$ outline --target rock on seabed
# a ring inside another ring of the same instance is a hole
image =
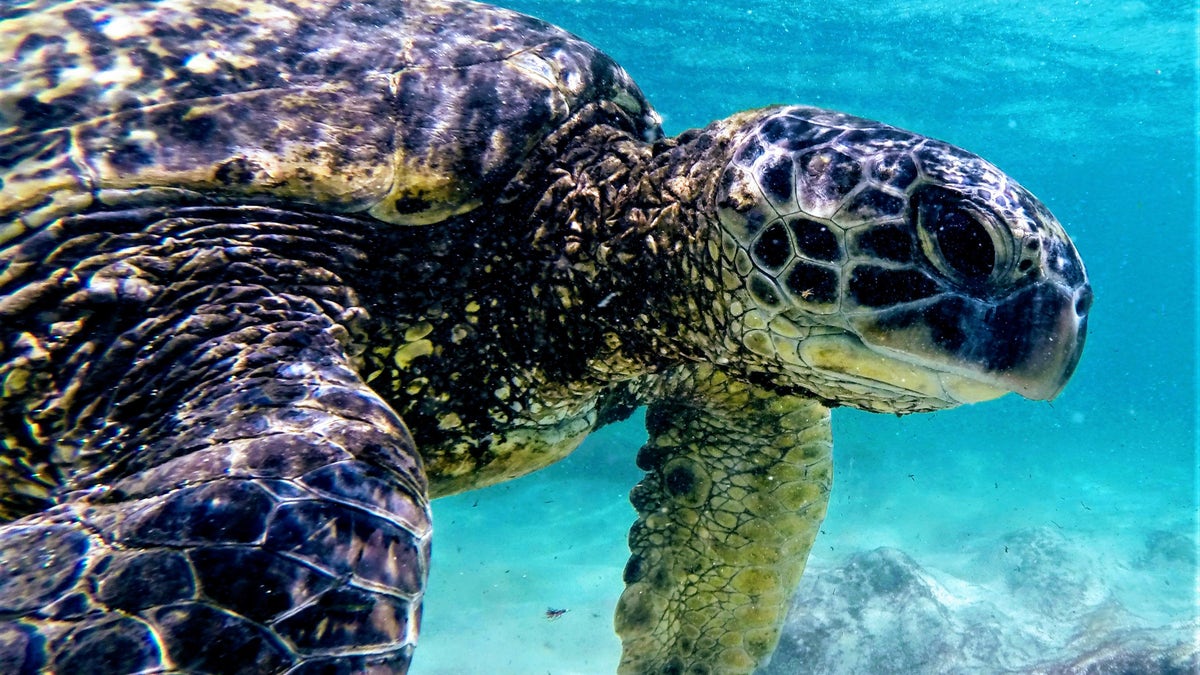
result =
[[[906,553],[890,547],[852,554],[841,567],[814,571],[803,580],[773,661],[758,675],[967,674],[1009,673],[1059,675],[1179,675],[1200,673],[1200,622],[1194,617],[1165,625],[1133,614],[1116,599],[1102,571],[1113,564],[1111,553],[1094,550],[1053,528],[1011,532],[994,550],[1007,550],[1006,556],[973,559],[971,569],[980,577],[969,582],[925,569]],[[1164,548],[1161,533],[1147,534],[1146,554],[1132,563],[1134,567],[1190,563],[1174,554],[1163,560],[1164,551],[1194,551],[1194,547],[1171,541]]]

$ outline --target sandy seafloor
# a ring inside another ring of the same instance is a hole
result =
[[[961,145],[994,161],[1045,201],[1071,232],[1088,266],[1096,294],[1087,348],[1075,379],[1054,403],[1005,399],[942,413],[898,418],[843,410],[835,411],[835,484],[829,512],[799,593],[811,603],[790,620],[771,672],[1006,672],[1075,661],[1126,648],[1126,672],[1169,672],[1143,653],[1196,640],[1196,598],[1195,9],[1190,1],[1050,0],[1038,3],[898,1],[866,2],[673,2],[642,0],[521,0],[508,6],[555,21],[617,57],[643,87],[671,134],[745,108],[780,102],[816,104],[882,120]],[[640,477],[633,460],[644,435],[639,416],[598,432],[564,462],[522,480],[436,501],[434,559],[420,647],[412,671],[415,675],[613,673],[621,650],[611,625],[634,514],[626,495]],[[851,624],[834,615],[845,604],[871,609]],[[855,577],[875,564],[894,584]],[[555,621],[544,616],[548,608],[569,610]]]

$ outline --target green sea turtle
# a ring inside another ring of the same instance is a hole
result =
[[[1048,400],[1062,389],[1080,356],[1091,294],[1081,260],[1060,225],[1038,200],[984,160],[949,145],[872,121],[804,106],[757,109],[666,139],[642,93],[610,58],[562,30],[512,12],[456,0],[380,0],[346,3],[305,0],[33,0],[0,8],[0,375],[4,439],[0,478],[0,671],[16,673],[195,672],[403,673],[415,647],[432,537],[428,499],[521,476],[562,458],[591,431],[648,404],[649,441],[636,458],[646,477],[631,493],[638,512],[616,620],[624,673],[747,673],[769,656],[826,506],[831,474],[829,409],[840,404],[889,413],[925,412],[1013,392]]]

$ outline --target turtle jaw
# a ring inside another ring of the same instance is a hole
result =
[[[957,294],[938,297],[931,303],[894,308],[887,312],[864,314],[850,319],[850,325],[866,347],[905,363],[949,373],[969,381],[1015,393],[1032,400],[1051,400],[1061,392],[1079,362],[1086,336],[1087,312],[1092,292],[1086,284],[1074,289],[1054,283],[1028,286],[995,303]]]
[[[819,379],[825,383],[824,390],[828,391],[841,385],[870,388],[874,395],[857,402],[849,401],[850,405],[878,412],[913,412],[943,409],[963,404],[991,400],[1009,393],[1009,389],[976,377],[915,362],[906,353],[870,347],[851,332],[810,338],[799,345],[799,354],[806,367],[820,374]]]
[[[895,411],[936,410],[995,399],[1011,392],[1032,400],[1052,400],[1061,392],[1077,366],[1085,340],[1090,288],[1086,286],[1073,290],[1055,286],[1036,286],[1017,293],[999,306],[965,302],[957,296],[881,314],[870,314],[849,318],[850,331],[811,337],[798,343],[798,356],[808,373],[816,372],[827,389],[838,382],[875,390],[875,396],[853,405],[877,411],[891,411],[891,402],[906,402]],[[809,380],[812,374],[798,374]]]

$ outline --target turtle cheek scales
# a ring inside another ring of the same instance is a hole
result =
[[[788,219],[788,224],[795,237],[797,250],[806,258],[828,262],[837,262],[842,258],[841,244],[829,225],[800,217]]]
[[[786,207],[793,197],[794,184],[793,167],[790,157],[782,156],[774,156],[764,162],[758,172],[758,179],[765,194],[777,208],[781,206]]]
[[[899,270],[869,265],[860,265],[853,268],[849,276],[848,290],[851,297],[858,306],[866,308],[883,308],[903,304],[907,304],[928,299],[943,291],[944,287],[920,271],[909,269]]]
[[[833,269],[823,266],[801,262],[796,262],[786,276],[786,285],[794,297],[800,299],[805,305],[814,306],[824,305],[836,307],[838,300],[838,273]]]
[[[777,222],[767,228],[759,237],[753,248],[754,260],[760,265],[773,272],[777,272],[794,256],[791,244],[784,227],[781,223]]]
[[[831,148],[824,148],[799,157],[799,170],[798,201],[801,208],[807,214],[818,217],[832,217],[841,206],[842,201],[858,185],[862,175],[860,163],[839,150]]]

